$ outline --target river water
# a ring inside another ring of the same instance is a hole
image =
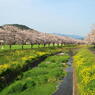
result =
[[[68,62],[66,64],[70,65],[64,70],[67,72],[67,75],[66,75],[61,83],[61,84],[58,89],[53,95],[73,95],[73,75],[72,62],[72,58],[70,58]]]

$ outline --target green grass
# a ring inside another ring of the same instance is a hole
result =
[[[41,95],[39,94],[44,95],[51,95],[51,93],[55,91],[56,87],[56,83],[47,83],[49,84],[44,84],[40,86],[37,86],[33,88],[26,89],[25,91],[20,92],[19,93],[19,89],[14,88],[16,89],[13,91],[17,90],[18,92],[11,92],[10,94],[5,94],[7,95]],[[4,94],[6,93],[1,93],[0,95],[6,95]]]
[[[3,45],[0,47],[0,51],[9,50],[10,50],[10,45]],[[22,45],[11,45],[11,50],[18,49],[22,49]],[[41,44],[41,45],[34,44],[36,45],[32,45],[32,49],[33,48],[39,48],[40,46],[40,48],[45,46]],[[23,45],[23,49],[31,49],[31,46],[31,45]],[[45,47],[53,47],[53,44],[50,44],[50,46],[46,45]],[[57,46],[56,44],[55,46]],[[61,46],[61,45],[60,44],[60,46]]]
[[[54,83],[50,83],[46,84],[43,84],[45,85],[34,87],[36,88],[32,89],[31,88],[21,93],[21,95],[40,95],[38,94],[45,95],[51,95],[51,93],[55,91],[56,87],[56,84]],[[17,93],[17,95],[18,95],[18,94]]]
[[[20,67],[24,67],[22,66],[28,63],[26,62],[32,62],[32,60],[36,59],[42,56],[54,53],[54,52],[58,52],[62,49],[58,48],[60,49],[56,48],[44,48],[40,49],[36,49],[30,50],[32,49],[24,50],[17,50],[13,51],[5,52],[0,53],[1,54],[0,57],[0,75],[3,71],[2,72],[3,67],[5,72],[5,68],[6,69],[9,68],[7,69],[11,68],[12,69],[18,67],[16,68]]]
[[[66,67],[66,64],[62,64],[68,61],[69,57],[70,56],[66,54],[64,55],[57,55],[49,57],[44,61],[36,67],[31,70],[29,70],[24,73],[20,76],[19,74],[18,79],[19,80],[17,80],[9,86],[4,89],[0,94],[1,95],[52,95],[56,90],[56,86],[58,86],[58,83],[62,80],[60,79],[64,78],[65,74],[64,68]]]
[[[22,68],[28,64],[32,64],[31,63],[33,64],[33,61],[38,59],[44,56],[47,56],[57,52],[62,52],[63,50],[63,48],[53,47],[49,47],[51,48],[38,48],[34,49],[20,50],[6,51],[8,52],[3,51],[0,56],[0,78],[3,80],[1,81],[0,82],[0,90],[2,90],[6,85],[7,87],[8,83],[4,81],[5,82],[1,82],[4,80],[6,80],[5,75],[7,75],[13,72],[17,73],[17,72],[21,73],[22,72]],[[29,69],[32,68],[31,66]]]
[[[10,50],[10,45],[3,45],[1,46],[0,47],[0,51],[13,50],[15,50],[22,49],[22,45],[11,45],[11,49]],[[73,48],[77,46],[78,45],[68,44],[60,46],[62,45],[61,44],[59,45],[60,47],[64,47],[67,48],[65,47],[69,48]],[[32,49],[35,48],[42,48],[45,46],[41,44],[41,45],[34,44],[33,46],[32,44]],[[31,49],[31,45],[23,45],[23,49]],[[56,43],[55,46],[52,45],[54,44],[49,44],[51,45],[46,45],[45,47],[58,47],[58,46]]]

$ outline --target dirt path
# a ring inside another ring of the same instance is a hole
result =
[[[52,95],[73,95],[73,74],[72,63],[72,59],[71,59],[67,62],[68,66],[69,64],[70,66],[66,68],[67,75],[64,77],[63,81],[59,87],[58,90]]]

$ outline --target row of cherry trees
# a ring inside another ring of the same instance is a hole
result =
[[[93,25],[92,31],[89,33],[85,40],[89,43],[87,44],[91,44],[95,46],[95,25]]]
[[[6,44],[10,45],[10,49],[12,45],[18,44],[22,45],[22,49],[23,47],[23,45],[28,44],[32,45],[31,46],[31,49],[33,45],[36,44],[39,46],[39,45],[43,45],[45,47],[46,45],[50,46],[52,43],[54,47],[56,45],[60,46],[58,45],[71,44],[84,44],[85,42],[81,40],[77,40],[69,37],[61,36],[56,35],[52,34],[45,33],[39,32],[35,30],[31,29],[22,29],[12,26],[3,26],[3,30],[1,27],[0,30],[0,43],[2,44]]]
[[[1,41],[2,44],[7,44],[11,46],[11,45],[20,44],[20,45],[31,44],[31,48],[34,44],[40,45],[43,44],[44,46],[48,45],[48,47],[51,43],[52,44],[55,46],[57,43],[57,45],[72,44],[81,44],[82,42],[83,41],[73,39],[71,38],[58,36],[50,34],[42,33],[35,35],[36,34],[32,35],[28,35],[27,37],[27,34],[25,38],[25,35],[20,34],[21,33],[18,33],[14,34],[16,33],[12,34],[8,33],[9,34],[0,34],[0,38],[4,41]],[[18,34],[19,35],[21,36],[19,38]]]

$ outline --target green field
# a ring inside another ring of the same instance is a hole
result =
[[[55,87],[59,85],[58,84],[64,76],[65,74],[64,69],[66,66],[67,65],[62,63],[66,63],[68,61],[69,57],[69,55],[65,54],[63,55],[57,55],[46,58],[45,61],[44,61],[36,67],[32,69],[25,72],[18,76],[18,79],[14,81],[11,85],[7,87],[3,90],[1,91],[0,95],[34,95],[35,92],[35,95],[39,95],[40,92],[41,94],[42,95],[51,95],[57,88]],[[57,49],[57,51],[59,50],[61,49]],[[56,50],[52,51],[55,52],[55,51]]]
[[[45,46],[41,44],[42,45],[33,44],[35,45],[30,46],[32,45],[11,45],[11,47],[10,49],[10,45],[1,45],[0,47],[0,51],[13,50],[26,49],[31,49],[38,48],[42,48],[46,47],[44,48],[57,47],[64,47],[71,48],[72,46],[72,48],[76,46],[77,45],[68,44],[70,45],[64,45],[58,44],[60,45],[55,44],[53,47],[53,44],[47,45],[45,45]]]
[[[34,48],[29,45],[24,45],[23,51],[21,45],[16,45],[12,46],[11,50],[7,47],[10,47],[6,45],[0,52],[0,95],[51,95],[58,89],[59,85],[62,80],[66,75],[65,69],[68,67],[66,64],[72,55],[73,57],[73,67],[75,76],[77,80],[76,81],[77,89],[75,89],[79,95],[94,95],[95,91],[95,54],[89,49],[93,46],[83,45],[73,45],[57,46],[53,47],[52,44],[50,47],[46,46],[47,47],[42,46],[38,47],[36,44]],[[64,53],[61,55],[57,53],[59,53]],[[43,59],[42,61],[38,61],[41,59]],[[36,64],[35,62],[36,60]]]
[[[40,47],[41,48],[45,46],[43,45],[35,45],[37,44],[30,46],[32,45],[12,45],[11,44],[11,48],[10,49],[10,45],[2,45],[0,49],[1,51],[4,50],[9,50],[12,49],[10,50],[18,49],[22,49],[22,46],[23,46],[23,49],[28,49],[35,48],[39,48]],[[45,47],[53,47],[52,43],[50,46],[46,45]],[[56,44],[55,46],[57,46]],[[60,46],[61,46],[61,45],[60,44]]]

